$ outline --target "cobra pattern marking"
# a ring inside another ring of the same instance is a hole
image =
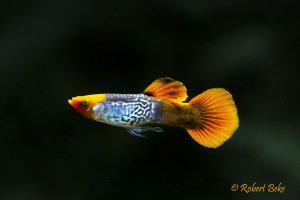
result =
[[[120,126],[130,127],[143,124],[148,123],[153,119],[154,113],[154,109],[156,101],[143,94],[106,94],[106,101],[102,103],[104,107],[102,113],[102,120],[105,120],[107,123],[115,125]]]

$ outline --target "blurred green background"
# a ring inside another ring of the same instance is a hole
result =
[[[44,200],[133,199],[185,199],[190,200],[211,199],[297,199],[300,195],[299,187],[300,181],[299,88],[299,34],[300,16],[295,1],[272,1],[264,0],[240,1],[236,0],[222,1],[203,0],[199,1],[143,1],[135,0],[119,1],[73,0],[35,1],[1,0],[0,5],[0,104],[0,200]],[[238,107],[241,125],[233,138],[217,149],[207,149],[194,142],[182,128],[163,127],[166,132],[149,134],[147,138],[132,137],[123,129],[95,122],[79,115],[67,104],[67,100],[73,96],[97,93],[139,93],[157,78],[167,76],[181,81],[187,86],[190,99],[208,88],[223,87],[232,93]],[[285,193],[254,193],[250,194],[229,191],[232,185],[245,183],[251,185],[255,182],[259,185],[282,182],[286,189]]]

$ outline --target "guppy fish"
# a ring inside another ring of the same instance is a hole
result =
[[[116,94],[112,93],[104,94],[97,94],[74,97],[68,101],[73,108],[86,117],[103,123],[126,128],[131,135],[142,136],[145,131],[152,131],[161,132],[162,128],[154,127],[146,124],[161,124],[185,128],[189,134],[195,141],[204,146],[210,148],[217,148],[232,136],[238,127],[239,120],[236,107],[233,99],[230,93],[222,88],[215,88],[207,90],[192,99],[188,102],[184,102],[188,96],[186,87],[180,82],[168,77],[164,77],[156,80],[146,88],[144,92],[140,94]]]

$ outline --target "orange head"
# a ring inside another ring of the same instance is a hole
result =
[[[73,97],[71,100],[68,100],[68,103],[77,111],[83,115],[88,118],[93,118],[93,107],[97,104],[102,102],[105,101],[105,94],[93,94],[95,95],[90,95]]]

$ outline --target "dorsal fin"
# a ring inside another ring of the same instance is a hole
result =
[[[165,78],[160,78],[156,80],[152,83],[145,89],[143,93],[148,96],[150,96],[159,99],[169,101],[169,102],[180,103],[186,100],[187,96],[187,90],[183,83],[175,80],[169,77],[163,77]]]

